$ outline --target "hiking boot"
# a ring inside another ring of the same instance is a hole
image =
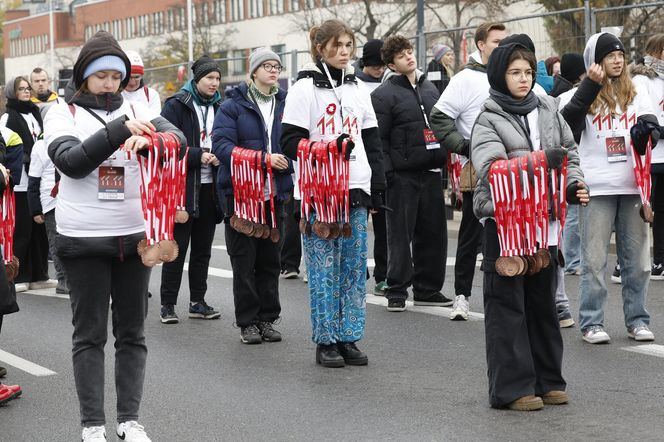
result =
[[[622,283],[621,278],[620,267],[618,263],[615,267],[613,272],[611,276],[611,282],[616,284],[620,284]]]
[[[83,428],[82,432],[82,436],[81,438],[82,442],[103,442],[107,441],[105,430],[105,428],[102,424],[102,426],[97,426],[87,427]]]
[[[385,296],[385,293],[388,287],[387,284],[388,283],[384,280],[377,283],[374,288],[373,293],[376,296]]]
[[[450,320],[462,320],[467,321],[469,317],[469,303],[465,295],[457,295],[454,302],[452,311],[450,315]]]
[[[558,311],[558,317],[559,323],[561,328],[569,328],[574,326],[575,322],[568,308],[564,308],[564,309]]]
[[[258,328],[263,341],[270,342],[278,342],[282,340],[281,334],[273,328],[273,324],[271,322],[263,321],[258,324]]]
[[[507,407],[511,410],[520,411],[533,411],[542,409],[544,406],[543,400],[536,396],[532,395],[528,395],[520,398],[510,403]]]
[[[649,329],[646,325],[638,325],[640,326],[633,327],[628,329],[628,336],[636,341],[654,341],[655,339],[654,335]]]
[[[653,264],[652,266],[650,279],[653,280],[664,280],[664,265],[661,263],[657,264]]]
[[[610,340],[610,336],[604,330],[602,326],[590,326],[590,327],[582,331],[583,336],[583,340],[589,343],[594,344],[608,343]]]
[[[388,299],[388,301],[387,310],[391,312],[402,312],[406,310],[406,304],[405,299],[395,298],[391,298],[393,299]]]
[[[261,343],[263,339],[260,331],[257,325],[252,324],[246,327],[241,327],[241,339],[242,343],[252,345]]]
[[[559,405],[568,403],[569,399],[568,395],[565,391],[553,390],[541,395],[541,398],[544,404],[551,405]]]
[[[179,322],[179,318],[175,312],[173,304],[167,304],[161,306],[161,314],[160,312],[161,319],[161,323],[166,324],[176,324]]]
[[[216,311],[212,306],[207,305],[205,301],[194,303],[190,303],[189,312],[189,318],[198,319],[219,319],[221,315],[220,311]]]
[[[116,432],[117,436],[122,440],[126,442],[151,442],[151,440],[146,434],[143,426],[136,421],[127,421],[118,424]]]
[[[322,345],[324,344],[318,344],[316,348],[316,363],[324,367],[333,368],[344,367],[345,363],[344,359],[339,352],[338,348],[336,344]]]
[[[343,357],[345,364],[350,365],[360,366],[368,364],[368,359],[367,355],[358,349],[355,342],[338,342],[337,346],[339,354]]]
[[[419,295],[414,295],[414,305],[425,306],[449,306],[453,305],[454,301],[446,297],[442,293],[438,292],[426,297]]]

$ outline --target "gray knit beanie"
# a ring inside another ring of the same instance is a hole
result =
[[[264,63],[267,61],[273,60],[278,61],[281,65],[281,60],[279,56],[273,51],[266,47],[258,47],[249,55],[250,75],[251,77],[257,69]]]

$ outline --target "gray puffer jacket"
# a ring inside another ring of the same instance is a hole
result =
[[[478,174],[478,183],[474,194],[473,207],[474,213],[479,219],[494,216],[494,210],[488,180],[489,171],[492,163],[497,160],[509,159],[530,154],[531,150],[528,136],[523,124],[518,121],[516,116],[509,114],[502,109],[493,99],[489,98],[485,103],[475,123],[471,136],[471,158]],[[538,96],[538,124],[541,146],[544,150],[556,147],[563,147],[568,149],[568,171],[566,187],[577,181],[584,182],[582,172],[579,166],[579,158],[575,141],[569,127],[559,112],[556,99],[546,96]]]

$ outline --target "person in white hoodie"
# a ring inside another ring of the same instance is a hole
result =
[[[156,90],[145,85],[144,80],[144,66],[143,61],[139,53],[135,51],[125,51],[131,63],[131,73],[129,81],[126,88],[122,92],[123,97],[131,102],[137,102],[141,103],[155,112],[159,114],[161,111],[161,103],[159,94]]]
[[[128,103],[120,93],[129,80],[130,63],[117,42],[109,32],[98,31],[83,47],[74,66],[72,79],[67,88],[64,102],[52,105],[45,118],[45,135],[49,156],[61,174],[56,207],[57,238],[56,249],[67,274],[74,325],[72,355],[76,388],[79,399],[83,442],[105,441],[104,384],[104,347],[106,343],[109,305],[111,299],[112,323],[115,340],[115,381],[117,396],[117,434],[122,440],[134,442],[150,442],[143,426],[137,422],[146,368],[147,348],[144,332],[150,271],[142,262],[137,253],[137,245],[145,236],[140,191],[140,172],[136,154],[149,146],[147,138],[140,136],[154,131],[174,133],[180,140],[180,155],[184,155],[185,137],[178,129],[162,117],[139,103]],[[103,176],[123,177],[113,191],[101,185]]]

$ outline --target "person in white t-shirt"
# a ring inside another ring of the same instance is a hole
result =
[[[355,37],[349,26],[338,20],[327,20],[319,26],[313,27],[310,32],[311,55],[314,63],[306,65],[299,73],[297,82],[289,89],[284,112],[281,143],[284,153],[293,160],[297,159],[298,144],[303,140],[336,142],[341,153],[344,140],[349,140],[347,155],[350,161],[350,222],[352,233],[349,238],[324,239],[313,233],[303,235],[308,277],[313,333],[312,340],[317,344],[316,362],[326,367],[338,367],[347,365],[367,365],[368,356],[358,349],[356,343],[364,336],[367,256],[367,211],[384,206],[385,177],[383,170],[382,153],[376,118],[368,90],[355,77],[353,68],[349,62],[355,50]],[[308,221],[313,224],[317,217],[314,212]],[[304,204],[311,195],[301,195]]]
[[[653,341],[655,335],[649,330],[650,316],[645,306],[650,270],[648,243],[648,224],[640,217],[641,200],[633,166],[632,143],[640,156],[644,153],[649,135],[657,139],[659,133],[651,129],[651,124],[658,124],[646,91],[631,80],[626,68],[624,46],[616,36],[603,31],[590,37],[584,52],[584,62],[587,70],[595,63],[601,65],[605,74],[598,94],[579,123],[569,123],[574,133],[580,133],[579,150],[581,166],[594,202],[580,209],[581,265],[579,323],[584,341],[594,344],[609,342],[610,338],[604,327],[604,310],[608,293],[605,280],[607,268],[607,252],[614,226],[622,280],[622,294],[624,310],[624,322],[629,337],[638,341]]]

